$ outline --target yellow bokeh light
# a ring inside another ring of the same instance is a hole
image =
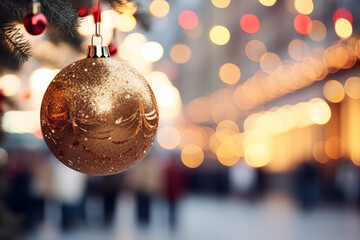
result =
[[[336,20],[335,25],[335,31],[337,35],[341,38],[345,39],[350,37],[352,35],[353,29],[351,22],[348,20],[344,18],[340,18]]]
[[[165,127],[161,129],[160,129],[157,135],[157,140],[160,146],[164,148],[165,149],[170,150],[175,148],[179,145],[180,141],[180,134],[178,130],[176,128],[172,127]]]
[[[193,121],[197,123],[208,122],[211,120],[211,104],[209,99],[204,97],[199,98],[195,99],[188,104],[186,108],[186,112],[189,118]]]
[[[219,76],[222,81],[227,84],[233,84],[237,83],[240,79],[241,75],[241,72],[239,68],[234,64],[230,63],[225,63],[227,64],[222,65],[220,69],[219,70]]]
[[[332,159],[339,159],[341,156],[341,141],[339,137],[332,137],[326,141],[325,147],[325,151],[328,157],[329,157]]]
[[[183,44],[177,44],[173,46],[170,51],[170,56],[173,61],[180,64],[186,63],[191,57],[191,51],[189,47]]]
[[[199,146],[193,145],[192,144],[184,147],[181,152],[181,159],[184,165],[190,168],[196,168],[200,166],[204,159],[204,154],[202,150]]]
[[[161,116],[160,121],[170,121],[168,122],[174,121],[177,119],[181,111],[182,104],[180,94],[177,88],[173,86],[163,86],[165,87],[161,87],[155,91],[154,90],[155,95],[159,108],[159,115]]]
[[[141,49],[141,55],[146,61],[153,62],[160,60],[163,55],[163,49],[162,45],[156,42],[148,42],[144,44]]]
[[[294,2],[294,6],[297,12],[300,12],[298,13],[308,15],[313,12],[314,6],[313,1],[311,0],[295,0]]]
[[[30,79],[32,87],[37,91],[41,93],[44,93],[50,83],[55,76],[56,76],[57,72],[53,70],[45,68],[42,68],[35,70],[31,75]]]
[[[305,41],[299,39],[295,39],[291,41],[288,47],[289,56],[295,60],[299,60],[305,57],[309,54],[309,48]]]
[[[117,14],[116,19],[116,27],[119,31],[124,32],[129,32],[133,30],[136,26],[136,20],[134,16],[127,14]]]
[[[230,34],[229,30],[226,27],[219,25],[212,27],[209,33],[209,37],[212,42],[217,45],[223,45],[227,44],[230,39]]]
[[[158,71],[153,71],[155,72],[151,72],[147,77],[147,80],[153,91],[155,92],[160,88],[166,86],[172,86],[172,84],[165,73]]]
[[[216,152],[217,157],[220,163],[226,166],[231,166],[237,163],[239,159],[238,157],[233,155],[232,148],[233,150],[232,144],[226,144],[222,143],[218,148]]]
[[[217,7],[220,8],[224,8],[228,7],[229,3],[230,5],[231,0],[211,0],[212,4]]]
[[[245,53],[248,58],[253,61],[258,62],[260,61],[262,55],[264,55],[267,51],[267,49],[264,43],[258,40],[250,40],[246,45],[245,49]]]
[[[311,119],[314,123],[322,125],[327,123],[330,119],[331,115],[331,110],[329,106],[326,102],[322,101],[318,101],[318,102],[313,103],[310,110],[310,115]]]
[[[259,1],[262,5],[267,6],[269,7],[274,5],[276,2],[276,0],[259,0]]]
[[[260,62],[261,69],[265,72],[268,73],[274,72],[281,64],[281,60],[279,56],[274,53],[268,52],[261,57]]]
[[[259,143],[253,143],[245,147],[244,157],[247,164],[252,167],[262,167],[266,165],[270,162],[271,157],[270,152],[268,148],[265,144]]]
[[[360,97],[360,78],[358,77],[351,77],[347,79],[345,83],[345,91],[348,96],[355,99],[359,99]]]
[[[149,7],[149,10],[152,15],[156,17],[163,17],[167,15],[170,9],[170,7],[167,1],[163,0],[156,0],[152,1]]]
[[[33,133],[39,130],[40,128],[39,113],[34,111],[9,111],[4,114],[3,118],[2,127],[3,127],[5,131],[13,133]]]
[[[14,95],[19,92],[19,91],[21,87],[21,82],[19,78],[15,75],[11,74],[7,74],[0,77],[0,92],[1,92],[6,96],[10,96]]]
[[[341,83],[335,80],[331,80],[327,82],[326,82],[325,86],[324,84],[323,93],[325,98],[329,101],[335,103],[341,102],[344,98],[345,94],[344,89]]]
[[[218,124],[216,129],[216,133],[215,133],[218,139],[222,142],[229,142],[233,141],[233,138],[232,138],[234,134],[239,132],[239,129],[236,123],[230,120],[224,120]]]
[[[317,41],[321,41],[324,40],[327,34],[326,26],[320,21],[316,20],[315,20],[313,21],[312,22],[312,28],[309,34],[309,37],[313,40]]]
[[[326,154],[325,149],[325,143],[324,141],[320,141],[316,143],[313,148],[313,156],[316,161],[320,163],[326,163],[330,160]]]

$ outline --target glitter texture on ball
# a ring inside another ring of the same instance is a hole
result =
[[[92,175],[110,175],[124,171],[136,164],[143,158],[152,145],[157,131],[159,119],[158,109],[155,97],[145,78],[133,68],[125,63],[109,58],[85,58],[71,64],[58,73],[49,86],[45,93],[41,107],[41,127],[45,142],[53,154],[65,165],[77,171]]]

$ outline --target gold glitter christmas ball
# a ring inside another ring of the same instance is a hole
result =
[[[47,88],[41,106],[41,127],[45,142],[53,154],[65,165],[79,172],[94,175],[109,175],[125,171],[140,161],[151,147],[157,131],[159,119],[157,103],[154,95],[149,85],[142,75],[133,68],[125,63],[109,58],[85,58],[71,64],[60,71]]]

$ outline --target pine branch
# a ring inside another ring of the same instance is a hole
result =
[[[46,16],[49,22],[53,22],[59,29],[65,32],[70,33],[73,37],[72,29],[73,27],[77,27],[78,25],[78,19],[77,10],[73,9],[68,1],[64,0],[41,0],[41,1],[43,8],[43,12]]]
[[[8,57],[16,59],[19,63],[22,63],[28,60],[28,59],[31,54],[31,49],[30,42],[24,38],[22,34],[20,32],[20,28],[18,28],[13,24],[6,24],[0,28],[0,33],[3,38],[1,38],[0,42],[0,46],[10,51],[10,55]],[[6,60],[11,61],[11,58]]]
[[[0,15],[3,16],[5,15],[7,21],[17,21],[22,22],[24,15],[27,11],[27,5],[24,0],[19,0],[15,2],[13,1],[0,0]]]

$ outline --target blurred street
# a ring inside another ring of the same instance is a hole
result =
[[[52,239],[61,240],[95,240],[99,239],[118,240],[122,239],[131,240],[153,240],[182,239],[192,240],[205,239],[211,240],[224,239],[232,240],[241,239],[250,239],[259,240],[268,238],[280,240],[316,240],[320,239],[335,240],[343,239],[352,240],[357,240],[360,235],[360,220],[359,209],[326,205],[319,206],[309,211],[301,211],[290,198],[283,194],[273,193],[262,200],[256,201],[234,198],[223,198],[191,195],[183,199],[179,204],[179,219],[176,231],[171,231],[166,220],[167,212],[162,200],[157,199],[151,207],[152,216],[149,226],[143,227],[136,224],[134,199],[131,195],[125,194],[118,199],[115,221],[112,227],[104,229],[94,223],[91,227],[86,226],[63,233],[53,231],[52,226],[43,226],[40,232],[32,235],[28,240]]]

